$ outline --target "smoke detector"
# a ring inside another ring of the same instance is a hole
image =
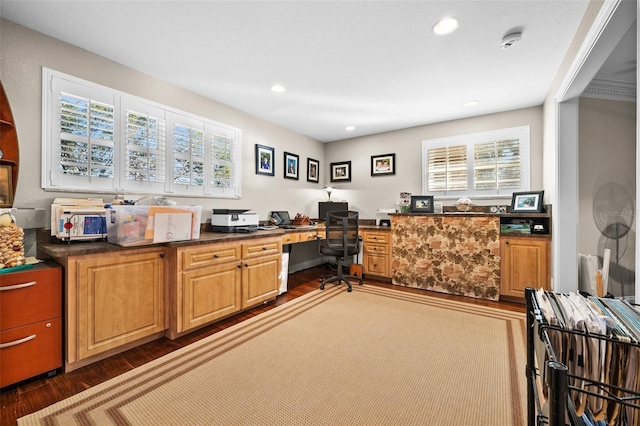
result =
[[[505,49],[509,47],[510,47],[521,39],[522,34],[518,32],[519,33],[513,33],[508,35],[503,38],[501,45],[501,49]]]

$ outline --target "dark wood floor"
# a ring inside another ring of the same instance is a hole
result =
[[[17,418],[39,410],[89,388],[203,338],[315,290],[319,287],[318,277],[328,272],[324,267],[318,267],[288,275],[288,292],[279,296],[274,300],[216,323],[175,340],[162,338],[71,372],[58,375],[50,378],[45,377],[35,378],[0,390],[1,411],[0,416],[2,426],[16,425]],[[460,300],[485,306],[490,306],[513,311],[525,312],[524,305],[510,302],[494,302],[442,294],[428,291],[428,295],[454,300]],[[374,285],[392,288],[408,292],[425,293],[424,290],[410,289],[365,279],[365,285]]]

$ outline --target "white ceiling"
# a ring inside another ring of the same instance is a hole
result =
[[[588,0],[354,1],[103,1],[62,1],[0,0],[0,15],[10,20],[292,130],[324,142],[455,119],[541,105],[586,9]],[[437,36],[431,30],[438,19],[451,15],[460,19],[460,28],[451,35]],[[517,30],[522,32],[522,40],[506,50],[499,47],[504,36]],[[276,83],[286,86],[285,93],[273,93],[269,87]],[[472,99],[481,102],[470,109],[462,104]],[[345,126],[356,126],[354,131],[346,131]]]

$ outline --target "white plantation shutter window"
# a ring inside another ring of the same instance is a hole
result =
[[[163,193],[165,189],[166,173],[166,136],[165,111],[152,105],[147,105],[137,101],[123,100],[125,127],[124,149],[122,155],[122,162],[124,166],[124,178],[121,183],[122,189],[147,193]]]
[[[443,147],[432,149],[428,151],[429,176],[429,186],[432,191],[465,190],[467,186],[467,170],[466,147],[462,144],[461,146]]]
[[[518,127],[480,133],[423,141],[423,194],[444,197],[508,197],[514,192],[529,190],[530,181],[529,150],[529,126]]]
[[[46,88],[49,95],[45,100],[45,105],[50,111],[46,117],[47,127],[43,127],[44,139],[56,139],[57,143],[43,151],[43,165],[47,169],[43,174],[43,180],[51,187],[67,188],[72,190],[84,188],[88,185],[105,190],[109,190],[115,187],[114,177],[115,137],[115,110],[113,97],[106,91],[91,89],[68,80],[59,79],[54,82],[48,81]]]
[[[204,130],[178,124],[174,124],[174,170],[174,183],[178,184],[204,186],[205,142]]]
[[[218,126],[212,126],[210,135],[211,157],[211,167],[209,177],[212,193],[217,194],[233,193],[239,190],[238,185],[238,175],[241,170],[233,165],[239,163],[239,145],[237,142],[239,138],[239,134],[235,129]]]
[[[122,193],[203,197],[241,198],[240,149],[242,132],[238,129],[64,74],[43,67],[43,139],[42,186],[47,190],[61,190],[94,193]]]
[[[506,140],[476,144],[474,147],[474,188],[483,190],[492,189],[515,189],[520,188],[520,141],[517,139]]]

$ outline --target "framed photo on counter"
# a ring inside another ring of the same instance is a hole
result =
[[[544,191],[537,191],[535,192],[514,192],[512,195],[511,212],[526,213],[536,213],[543,212],[543,201]]]
[[[434,196],[424,196],[411,196],[411,213],[434,213]]]

